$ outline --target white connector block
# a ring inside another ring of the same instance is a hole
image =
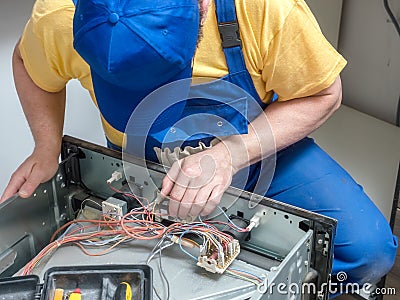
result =
[[[118,220],[122,218],[122,216],[126,214],[127,212],[127,203],[124,201],[113,197],[109,197],[107,200],[102,202],[102,211],[103,215],[106,215]]]
[[[211,258],[207,255],[202,255],[202,251],[200,251],[200,255],[198,258],[197,266],[201,267],[208,271],[212,273],[217,273],[222,274],[236,258],[240,252],[240,245],[237,240],[233,240],[232,242],[228,244],[228,249],[231,248],[232,252],[228,250],[227,253],[224,253],[224,257],[218,257],[217,259]]]
[[[258,227],[260,223],[260,219],[266,215],[266,210],[262,210],[255,213],[253,217],[250,219],[250,223],[247,227],[247,228],[250,232],[253,228],[257,228]]]
[[[112,174],[112,175],[107,181],[108,184],[110,184],[115,181],[120,181],[118,180],[122,179],[122,172],[118,171],[114,171]]]

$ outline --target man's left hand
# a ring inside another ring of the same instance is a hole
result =
[[[210,214],[216,207],[219,203],[223,194],[231,183],[235,170],[232,165],[231,153],[221,142],[217,145],[204,151],[189,156],[175,162],[163,180],[161,194],[171,198],[169,206],[169,214],[183,219],[189,216],[204,216]]]

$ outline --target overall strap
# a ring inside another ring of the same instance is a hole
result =
[[[215,0],[217,20],[218,22],[218,31],[219,29],[222,45],[229,71],[229,73],[233,74],[245,70],[247,70],[241,48],[242,46],[242,42],[240,38],[239,27],[237,20],[235,5],[234,0]]]
[[[264,108],[266,104],[262,102],[254,86],[254,84],[246,66],[242,50],[242,42],[240,36],[239,25],[237,19],[235,4],[235,0],[215,0],[216,12],[219,32],[225,57],[229,72],[228,80],[239,86],[245,90],[256,99],[260,106]],[[277,95],[274,93],[272,101],[277,100]]]
[[[76,7],[78,0],[72,0],[72,1]]]

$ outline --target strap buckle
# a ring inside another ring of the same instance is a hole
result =
[[[242,47],[242,42],[240,38],[239,27],[238,23],[235,21],[231,22],[218,23],[218,28],[222,42],[222,47],[225,48],[229,48],[238,46]]]

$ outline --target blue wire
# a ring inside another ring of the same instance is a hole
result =
[[[199,259],[197,258],[185,250],[184,249],[182,246],[181,242],[179,245],[181,250],[186,254],[192,258],[196,261]]]
[[[185,232],[189,231],[190,230],[194,227],[201,226],[207,228],[214,229],[215,227],[209,224],[203,223],[197,223],[195,224],[194,224],[187,228]]]
[[[250,272],[246,271],[233,268],[229,268],[229,270],[237,271],[240,272],[248,274],[253,276],[261,280],[262,282],[263,280],[263,279],[257,275],[254,274]]]
[[[237,225],[232,222],[232,221],[223,209],[219,206],[217,206],[221,211],[225,217],[226,217],[230,224],[231,223],[236,229],[240,230],[244,230],[246,228],[241,228],[237,226]]]
[[[179,238],[179,245],[181,250],[186,254],[192,258],[196,261],[199,259],[197,258],[191,254],[183,248],[181,243],[183,235],[184,235],[189,232],[190,228],[188,229],[181,234]]]

